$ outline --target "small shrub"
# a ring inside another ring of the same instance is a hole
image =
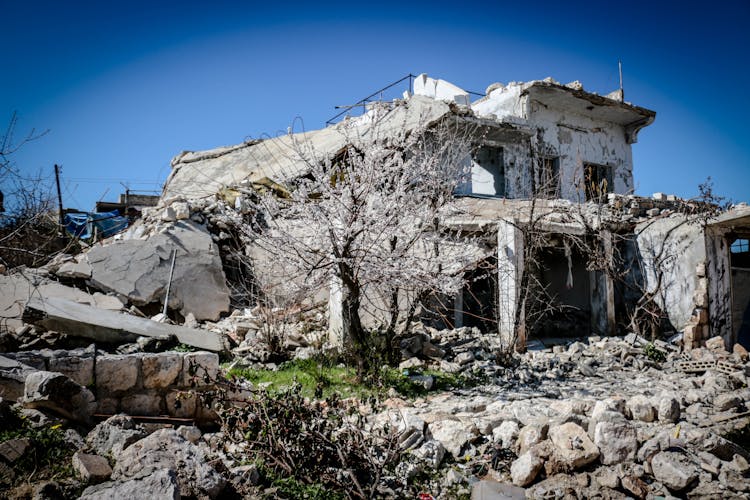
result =
[[[658,348],[652,343],[647,343],[644,347],[644,354],[652,361],[659,363],[666,361],[666,353]]]

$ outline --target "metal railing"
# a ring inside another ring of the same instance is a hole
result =
[[[411,95],[413,92],[413,83],[416,76],[410,73],[396,81],[376,91],[364,98],[351,105],[339,106],[335,106],[335,109],[343,109],[342,111],[335,115],[325,122],[326,126],[332,125],[340,118],[348,113],[353,109],[361,107],[364,112],[368,103],[382,100],[382,93],[408,80],[408,90]],[[470,91],[465,91],[469,94],[482,97],[486,94]],[[380,96],[380,98],[376,98],[376,96]]]

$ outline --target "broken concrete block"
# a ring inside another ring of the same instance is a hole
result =
[[[23,456],[31,445],[31,441],[27,438],[14,438],[0,443],[0,457],[7,463],[12,463],[14,462]]]
[[[132,240],[116,241],[107,245],[94,247],[86,255],[92,268],[91,284],[101,290],[115,292],[125,296],[137,306],[159,301],[163,303],[170,271],[172,252],[176,250],[175,267],[170,290],[169,305],[184,316],[192,312],[197,320],[217,320],[220,314],[229,310],[229,294],[218,249],[205,227],[188,220],[181,220],[170,226],[168,231],[154,235],[145,240]]]
[[[53,372],[39,371],[29,375],[26,379],[24,392],[23,405],[27,408],[49,410],[63,417],[82,423],[88,423],[96,406],[94,395],[86,388],[81,386],[62,374]]]
[[[4,324],[10,331],[26,327],[21,319],[26,305],[31,297],[43,300],[51,298],[61,298],[78,303],[92,305],[103,309],[118,310],[122,309],[122,303],[114,298],[99,294],[92,295],[78,289],[66,286],[56,282],[51,282],[47,279],[32,272],[26,272],[7,276],[0,275],[0,317],[3,318]]]
[[[55,274],[59,277],[64,278],[70,278],[87,279],[91,277],[92,270],[86,259],[84,258],[80,261],[67,262],[62,264]]]
[[[43,326],[48,329],[62,332],[72,335],[90,338],[100,342],[120,342],[136,340],[136,335],[166,340],[173,336],[182,343],[195,347],[215,351],[224,351],[226,347],[223,336],[216,332],[186,328],[181,326],[157,323],[148,319],[104,310],[58,298],[51,298],[44,300],[30,299],[24,312],[24,317],[26,321]]]
[[[724,339],[720,336],[716,336],[706,340],[705,344],[706,348],[716,352],[721,352],[726,351]]]
[[[112,470],[106,458],[93,454],[89,454],[80,452],[76,452],[72,458],[72,463],[75,473],[85,482],[97,482],[106,481],[112,475]]]

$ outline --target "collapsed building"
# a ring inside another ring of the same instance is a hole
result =
[[[528,335],[564,336],[566,329],[575,328],[575,334],[610,335],[632,325],[639,303],[652,302],[647,314],[658,315],[658,327],[684,333],[685,346],[692,347],[713,336],[722,336],[728,346],[746,338],[748,310],[746,248],[734,243],[747,241],[749,207],[740,205],[714,219],[706,213],[708,206],[657,193],[647,198],[634,195],[632,147],[640,131],[654,121],[655,112],[623,101],[622,89],[605,96],[584,90],[578,81],[563,86],[551,79],[523,83],[491,84],[484,96],[472,102],[469,93],[448,82],[421,75],[414,80],[413,92],[393,102],[378,102],[364,115],[321,129],[200,152],[184,152],[172,160],[173,169],[165,187],[163,200],[206,198],[237,186],[279,188],[310,171],[305,159],[294,154],[294,145],[300,141],[322,158],[336,156],[350,139],[353,126],[360,138],[370,133],[379,137],[405,129],[437,123],[450,117],[475,128],[469,178],[455,193],[464,215],[446,223],[491,236],[495,243],[491,258],[498,279],[474,279],[441,316],[451,326],[471,325],[494,329],[510,341],[518,324],[517,315],[524,262],[524,231],[533,221],[535,231],[545,232],[547,244],[534,258],[536,274],[550,296],[573,322],[567,323],[551,315]],[[593,266],[588,255],[571,245],[570,238],[595,239],[606,254],[604,264]],[[331,304],[331,329],[337,328],[336,305]],[[242,197],[233,199],[240,207]]]

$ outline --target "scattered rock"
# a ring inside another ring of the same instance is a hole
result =
[[[53,372],[39,371],[31,374],[26,378],[23,403],[26,408],[47,410],[66,418],[82,423],[89,423],[96,405],[94,395],[86,388],[81,386],[62,374]]]
[[[591,440],[584,429],[573,423],[568,423],[550,428],[549,433],[549,437],[555,447],[554,452],[555,459],[562,465],[561,469],[570,471],[578,469],[595,461],[599,456],[599,451],[597,447]]]
[[[428,428],[431,435],[435,440],[439,441],[454,458],[459,459],[461,455],[462,448],[476,437],[478,433],[474,427],[458,420],[447,419],[435,421],[429,424]]]
[[[698,479],[699,471],[696,465],[682,453],[671,451],[663,451],[656,454],[651,461],[651,466],[653,471],[654,477],[672,491],[679,492],[684,490]]]
[[[542,469],[544,462],[537,454],[531,451],[527,451],[521,455],[512,463],[510,471],[513,483],[518,486],[524,487],[532,483]]]
[[[173,469],[161,469],[144,471],[136,476],[120,482],[108,482],[86,488],[81,495],[80,500],[122,500],[143,499],[147,498],[157,500],[179,500],[181,496],[176,473]]]
[[[656,411],[650,399],[641,395],[636,395],[627,401],[627,409],[633,419],[645,422],[653,422],[656,418]]]
[[[604,421],[596,424],[594,436],[594,442],[599,449],[601,463],[606,465],[619,463],[632,460],[635,458],[638,446],[637,434],[634,428],[628,422]]]
[[[132,418],[126,415],[115,415],[100,423],[87,435],[86,440],[87,445],[99,455],[114,458],[120,456],[123,451],[131,445],[146,436],[145,431],[134,423]]]
[[[105,481],[111,477],[112,470],[108,462],[105,458],[98,455],[83,453],[79,451],[74,454],[72,458],[72,463],[75,473],[85,482],[98,482]]]
[[[216,498],[224,488],[225,481],[219,473],[208,464],[208,460],[203,449],[189,442],[176,431],[171,429],[161,429],[129,446],[118,457],[111,477],[115,480],[121,481],[139,477],[143,473],[165,469],[170,469],[176,472],[180,496],[206,496],[210,498]]]

